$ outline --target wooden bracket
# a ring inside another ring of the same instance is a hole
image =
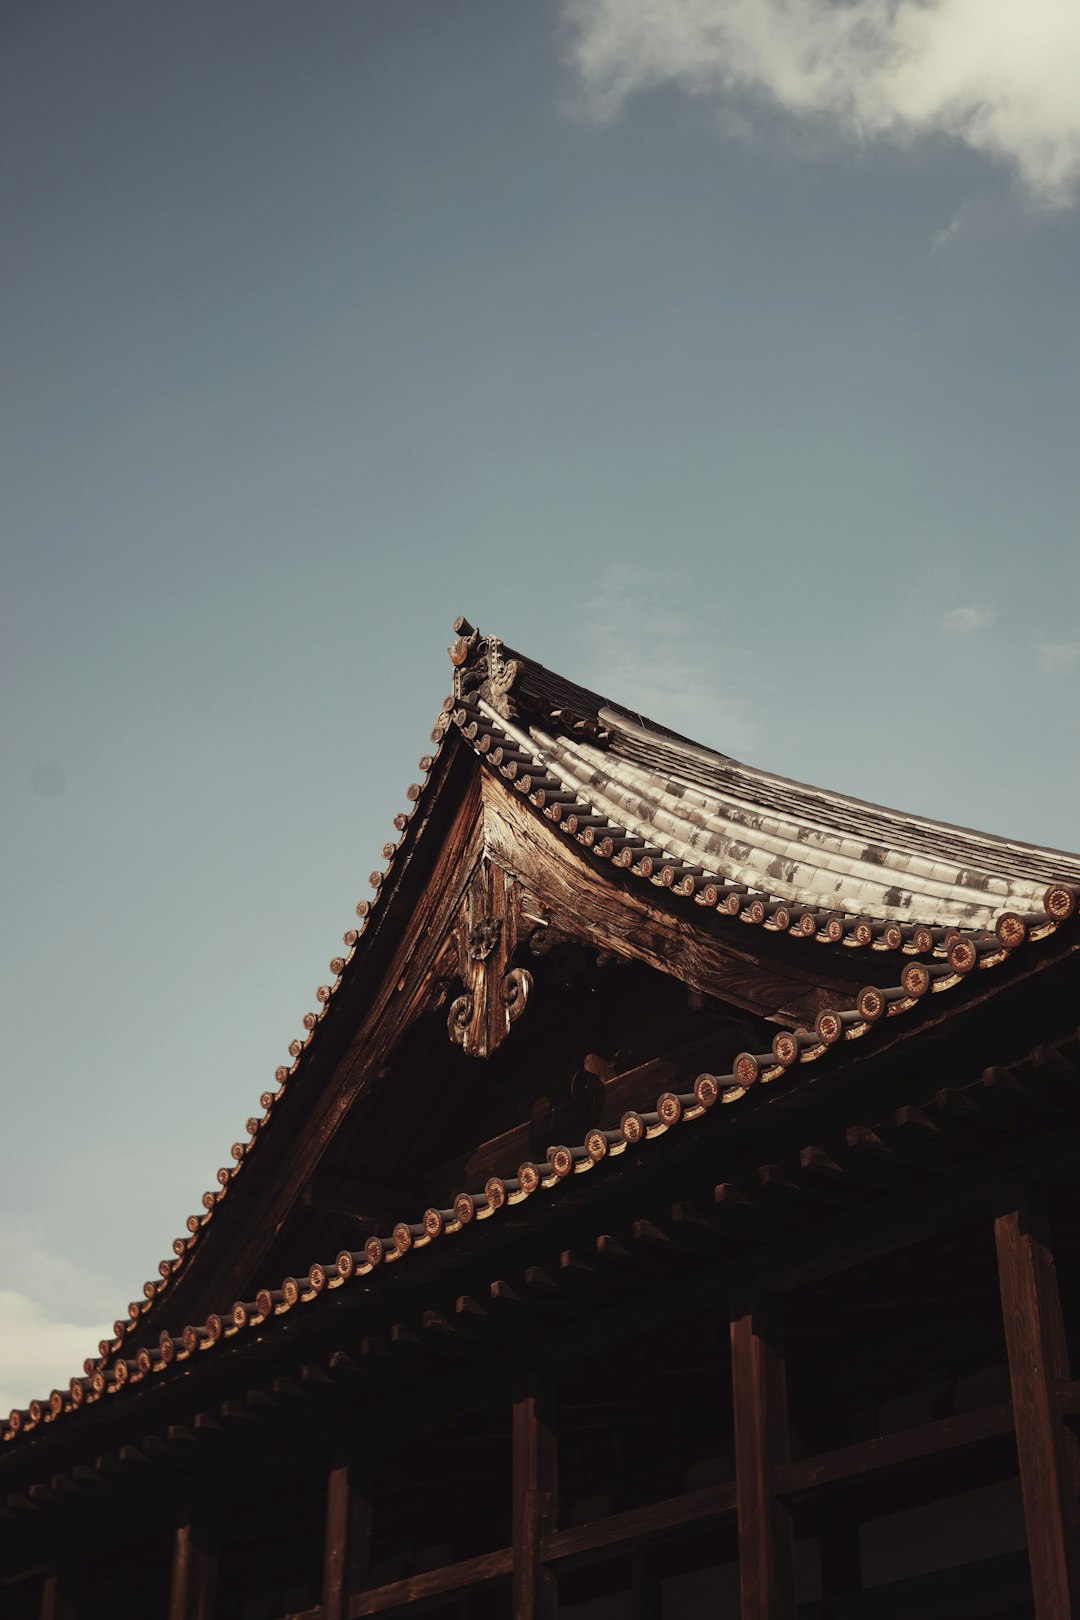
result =
[[[511,965],[516,948],[538,925],[523,915],[520,888],[509,875],[484,855],[468,888],[453,936],[457,975],[465,989],[450,1004],[447,1021],[449,1035],[470,1056],[487,1057],[499,1046],[525,1008],[533,986],[533,976],[527,969]]]

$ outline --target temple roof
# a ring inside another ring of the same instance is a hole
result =
[[[274,1319],[526,1199],[541,1198],[639,1141],[651,1141],[717,1110],[732,1118],[766,1086],[837,1055],[899,1017],[916,1029],[942,991],[956,991],[988,969],[1004,969],[1020,947],[1040,946],[1068,924],[1067,950],[1074,950],[1080,887],[1080,858],[896,812],[739,764],[557,675],[459,620],[451,655],[455,679],[420,767],[426,781],[408,788],[409,810],[395,818],[398,840],[384,846],[385,868],[372,874],[373,899],[359,903],[360,925],[349,932],[303,1029],[247,1131],[168,1259],[71,1387],[12,1415],[2,1437],[10,1442],[123,1386],[168,1373],[174,1363]],[[463,754],[577,848],[620,882],[664,890],[690,919],[718,912],[717,928],[738,930],[741,922],[822,946],[852,964],[864,953],[894,953],[895,969],[878,959],[848,1003],[825,1005],[811,1027],[779,1027],[768,1051],[719,1053],[711,1069],[683,1091],[660,1095],[651,1113],[626,1113],[617,1130],[592,1130],[580,1147],[551,1143],[546,1161],[521,1165],[518,1175],[467,1188],[446,1208],[403,1210],[391,1236],[373,1237],[363,1250],[315,1257],[308,1278],[267,1279],[255,1299],[220,1303],[202,1326],[169,1319],[171,1286],[197,1251],[219,1206],[272,1130],[278,1104],[310,1070],[323,1023],[367,954],[368,940],[425,830],[425,811],[451,760]]]
[[[549,672],[541,664],[472,631],[451,652],[460,660],[457,699],[469,711],[464,730],[481,749],[494,728],[559,786],[628,837],[680,864],[685,875],[706,875],[750,890],[764,902],[781,901],[856,918],[985,929],[1005,907],[1029,912],[1041,908],[1043,892],[1054,880],[1080,881],[1080,857],[901,812],[747,766]]]

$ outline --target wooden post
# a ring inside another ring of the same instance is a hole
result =
[[[349,1598],[369,1585],[372,1494],[370,1462],[340,1462],[328,1471],[321,1620],[347,1620]]]
[[[70,1580],[65,1570],[52,1570],[44,1577],[39,1613],[39,1620],[76,1620],[77,1610]]]
[[[1080,1615],[1080,1552],[1078,1548],[1077,1493],[1080,1475],[1077,1437],[1063,1424],[1057,1405],[1057,1384],[1069,1380],[1069,1363],[1053,1256],[1045,1240],[1043,1220],[1027,1200],[1017,1199],[1017,1207],[996,1218],[995,1234],[1017,1444],[1036,1620],[1069,1620]]]
[[[513,1531],[512,1613],[515,1620],[556,1620],[557,1582],[553,1572],[542,1562],[543,1539],[555,1529],[557,1512],[557,1454],[551,1393],[532,1385],[514,1400],[512,1426],[513,1464],[512,1520]]]
[[[190,1514],[184,1514],[175,1532],[168,1620],[213,1620],[217,1567],[216,1549],[206,1526],[195,1521]]]
[[[788,1441],[785,1372],[780,1333],[779,1308],[773,1299],[760,1299],[731,1323],[736,1485],[740,1567],[741,1620],[795,1620],[792,1525],[788,1511],[772,1492],[772,1469],[788,1460]]]

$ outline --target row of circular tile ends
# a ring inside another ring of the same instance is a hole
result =
[[[780,1030],[765,1054],[739,1053],[727,1075],[700,1074],[689,1093],[663,1092],[650,1112],[625,1112],[617,1129],[592,1128],[580,1146],[557,1145],[548,1149],[545,1163],[525,1162],[513,1178],[489,1177],[482,1192],[460,1192],[448,1209],[428,1208],[418,1222],[398,1221],[389,1237],[370,1237],[361,1251],[342,1251],[332,1265],[314,1264],[305,1279],[286,1278],[277,1290],[260,1289],[253,1302],[236,1302],[227,1316],[211,1315],[203,1326],[188,1325],[178,1337],[163,1332],[155,1350],[141,1348],[133,1358],[120,1358],[110,1366],[87,1363],[85,1376],[72,1379],[68,1391],[53,1390],[47,1401],[33,1401],[27,1409],[12,1411],[4,1438],[8,1439],[187,1358],[345,1284],[392,1263],[440,1238],[460,1231],[567,1179],[706,1113],[713,1105],[735,1103],[756,1085],[769,1083],[800,1063],[815,1061],[838,1043],[862,1037],[882,1020],[910,1010],[926,995],[950,989],[975,969],[994,967],[1012,954],[996,934],[981,939],[953,936],[945,963],[907,962],[895,987],[864,986],[850,1010],[823,1009],[811,1029]],[[1045,913],[1050,933],[1075,916],[1080,904],[1080,886],[1053,884],[1045,894]]]
[[[598,857],[695,903],[771,931],[829,944],[947,958],[955,938],[982,939],[984,930],[883,920],[836,910],[825,910],[747,888],[648,845],[644,837],[612,822],[608,816],[564,784],[545,763],[522,749],[477,707],[457,703],[451,717],[481,758],[542,812],[547,819]],[[1044,913],[1005,912],[995,921],[995,934],[1002,948],[1012,949],[1029,937],[1040,938],[1052,931],[1056,918],[1048,903]],[[1069,885],[1054,885],[1048,893],[1070,893]]]

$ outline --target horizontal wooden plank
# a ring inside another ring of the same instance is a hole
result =
[[[787,1495],[876,1472],[880,1472],[947,1451],[963,1448],[1013,1431],[1012,1402],[1006,1401],[786,1464],[773,1475],[776,1494]],[[1057,1395],[1058,1408],[1064,1418],[1080,1415],[1080,1381],[1059,1384]]]
[[[542,1554],[544,1561],[550,1563],[571,1558],[599,1549],[607,1549],[674,1528],[690,1525],[734,1513],[735,1505],[735,1483],[723,1483],[556,1532],[544,1539]]]
[[[1013,1425],[1012,1402],[1004,1402],[875,1438],[870,1440],[785,1464],[774,1472],[773,1481],[775,1493],[785,1495],[885,1470],[1011,1432]]]
[[[503,1549],[412,1576],[354,1596],[349,1603],[349,1620],[357,1620],[363,1616],[386,1612],[418,1600],[451,1591],[478,1585],[511,1573],[513,1560],[512,1548]]]

